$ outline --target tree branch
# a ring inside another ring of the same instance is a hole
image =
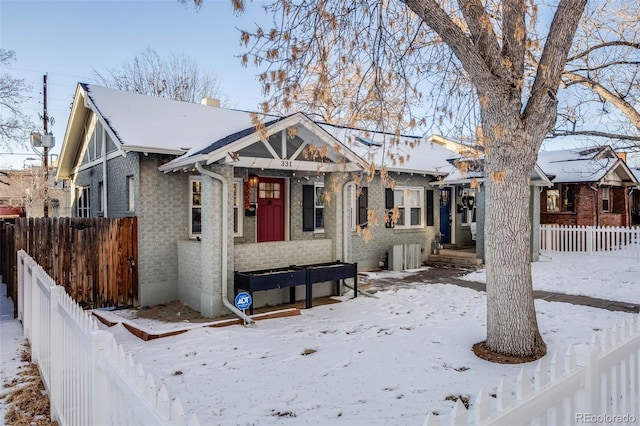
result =
[[[591,89],[597,94],[620,110],[631,122],[631,124],[640,130],[640,113],[630,104],[597,82],[577,74],[569,72],[566,72],[562,75],[574,83],[581,84]]]
[[[560,0],[549,31],[542,55],[537,67],[536,75],[529,100],[524,111],[525,118],[531,118],[531,122],[535,123],[546,122],[551,119],[555,120],[555,117],[546,117],[550,111],[542,105],[552,103],[555,111],[557,103],[556,93],[564,70],[569,50],[582,13],[588,0]]]
[[[567,59],[567,63],[581,58],[587,56],[594,51],[605,48],[619,46],[625,47],[629,47],[635,49],[640,49],[640,43],[631,42],[624,40],[619,40],[615,41],[609,42],[599,44],[594,46]]]
[[[591,136],[607,138],[612,139],[617,139],[638,142],[640,142],[640,136],[626,135],[592,130],[574,131],[556,130],[552,130],[547,137],[551,138],[571,136]]]

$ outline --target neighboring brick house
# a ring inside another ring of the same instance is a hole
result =
[[[589,148],[581,148],[553,151],[540,151],[538,159],[538,163],[554,184],[553,187],[543,190],[540,196],[541,224],[548,224],[582,226],[605,226],[626,227],[632,224],[632,208],[629,195],[638,189],[638,181],[626,164],[608,145]]]
[[[456,153],[417,137],[401,136],[393,148],[384,150],[381,143],[395,136],[316,123],[300,112],[285,117],[256,115],[252,113],[145,96],[82,83],[77,88],[59,160],[58,176],[72,179],[75,216],[119,217],[133,215],[138,217],[138,263],[141,306],[179,299],[209,317],[226,313],[233,296],[233,271],[266,269],[339,260],[358,263],[360,269],[377,268],[392,245],[416,243],[423,247],[422,260],[426,259],[439,228],[439,210],[434,208],[440,196],[439,188],[431,186]],[[276,304],[288,300],[287,289],[256,293],[254,305]],[[384,168],[389,177],[383,184],[379,173],[367,181],[368,170]],[[394,212],[395,225],[385,227],[384,218],[390,210]],[[399,157],[414,145],[411,158],[401,164]],[[314,295],[330,294],[330,285],[314,289]],[[302,299],[304,292],[300,287],[297,296]]]

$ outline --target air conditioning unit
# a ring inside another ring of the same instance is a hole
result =
[[[420,267],[422,262],[421,249],[421,244],[405,244],[403,245],[393,245],[389,251],[389,262],[388,269],[394,271],[398,271],[410,269],[416,269]]]

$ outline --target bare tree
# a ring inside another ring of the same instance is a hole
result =
[[[640,22],[638,18],[640,7],[639,3],[622,0],[607,0],[589,5],[578,29],[575,40],[563,77],[564,91],[560,108],[560,118],[552,132],[552,136],[577,135],[587,137],[610,138],[619,141],[618,147],[637,148],[640,141],[640,62]]]
[[[174,55],[164,60],[154,49],[148,49],[136,56],[132,61],[113,68],[108,68],[102,72],[93,70],[98,83],[108,87],[147,95],[172,99],[189,102],[200,102],[203,97],[221,99],[222,95],[220,84],[216,75],[202,70],[194,61],[183,55]]]
[[[241,37],[249,49],[242,61],[266,68],[262,78],[263,86],[271,101],[263,106],[268,110],[275,101],[287,103],[308,80],[316,80],[329,86],[336,75],[358,69],[351,84],[359,88],[348,114],[371,116],[378,125],[397,135],[416,125],[455,119],[460,105],[451,101],[468,97],[464,83],[469,84],[478,103],[479,123],[466,119],[471,129],[480,124],[485,148],[486,204],[485,239],[487,275],[488,321],[486,347],[496,353],[522,357],[539,357],[546,353],[546,346],[538,330],[532,292],[530,246],[531,224],[529,216],[530,189],[529,180],[543,139],[556,123],[558,89],[575,32],[587,0],[557,0],[549,28],[542,38],[538,34],[542,27],[536,24],[538,2],[522,0],[483,1],[477,0],[402,0],[306,1],[274,0],[265,7],[274,14],[274,28],[245,30]],[[434,108],[427,120],[417,115],[414,102],[426,99]],[[528,66],[527,58],[532,45],[542,46],[533,68]],[[402,109],[387,110],[387,99],[403,99]],[[234,0],[236,12],[244,9],[245,1]],[[362,105],[360,99],[375,99]],[[428,81],[429,92],[422,91]]]
[[[23,79],[14,78],[10,75],[3,72],[0,76],[0,147],[10,149],[12,145],[24,146],[28,138],[30,131],[36,127],[27,116],[21,110],[23,104],[29,99],[28,94],[30,88]],[[4,49],[0,49],[0,66],[5,67],[10,65],[15,59],[15,52]]]

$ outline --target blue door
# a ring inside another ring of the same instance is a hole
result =
[[[441,188],[440,205],[440,233],[442,234],[441,243],[446,244],[451,243],[451,188]]]

